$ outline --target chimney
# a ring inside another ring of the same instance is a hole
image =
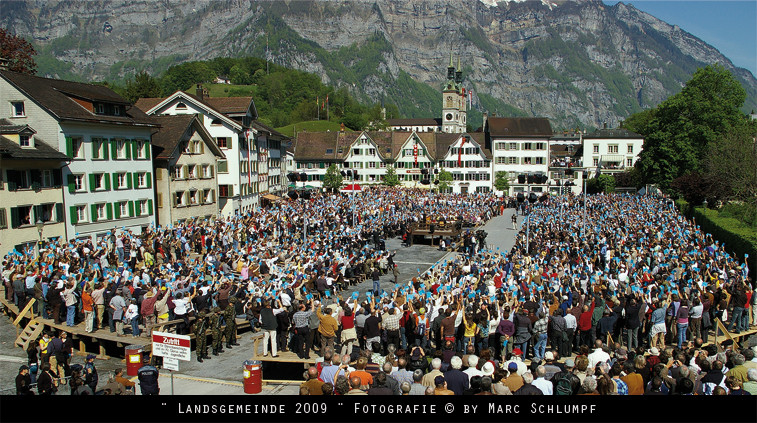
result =
[[[196,87],[196,96],[203,102],[205,98],[209,97],[209,92],[207,88],[203,87],[203,85],[201,84],[197,84]]]
[[[495,118],[496,116],[496,112],[492,112],[491,117]]]
[[[607,121],[604,121],[603,124],[603,129],[607,129]]]
[[[340,131],[343,132],[345,131],[345,127],[344,123],[341,123],[340,126]]]

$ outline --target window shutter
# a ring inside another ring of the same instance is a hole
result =
[[[182,179],[188,179],[189,177],[189,169],[188,165],[183,165],[182,168]]]
[[[152,176],[151,172],[147,172],[145,175],[147,188],[152,188]]]
[[[174,193],[171,195],[172,203],[172,207],[176,207],[177,205],[177,198],[176,193]]]
[[[157,197],[156,199],[158,209],[163,207],[163,194],[161,193],[157,193]]]
[[[57,187],[61,187],[62,175],[62,170],[60,169],[54,169],[52,172],[53,181],[53,185]],[[0,189],[2,188],[2,184],[0,180]]]
[[[111,179],[107,174],[103,174],[103,178],[105,183],[105,189],[107,190],[111,190]]]
[[[148,214],[151,215],[153,214],[153,200],[149,199],[148,202]]]
[[[156,179],[157,181],[161,181],[163,177],[164,169],[160,168],[156,168]]]
[[[217,190],[213,189],[211,191],[211,198],[212,202],[216,203],[216,191]]]
[[[151,157],[151,145],[149,142],[145,141],[144,145],[145,151],[145,158],[149,160]]]
[[[226,137],[227,146],[225,147],[228,149],[232,149],[233,139],[232,137]]]
[[[4,209],[0,209],[0,229],[4,229],[8,227],[6,215],[6,209],[2,208]]]
[[[34,223],[38,220],[42,220],[41,219],[43,213],[41,205],[34,205],[33,208],[34,214],[33,219],[30,220]]]
[[[108,160],[109,156],[109,140],[107,139],[102,139],[102,159]]]
[[[95,191],[96,187],[95,175],[93,174],[89,174],[89,179],[90,191]]]
[[[110,140],[111,152],[111,159],[116,160],[118,157],[118,150],[117,141],[115,138]]]
[[[108,220],[112,220],[113,218],[113,204],[109,203],[107,203],[106,206],[106,215]]]
[[[126,160],[127,159],[131,159],[132,156],[133,140],[123,140],[125,145],[124,149],[125,149]]]
[[[78,215],[76,206],[70,206],[70,220],[72,225],[76,225],[78,222]]]
[[[128,189],[132,189],[133,185],[132,184],[132,174],[127,172],[126,174],[125,172],[126,183],[127,181],[127,187]]]
[[[138,148],[138,144],[137,140],[132,139],[130,141],[132,153],[132,158],[137,159],[139,156]]]
[[[11,228],[16,228],[21,225],[20,224],[19,216],[17,208],[12,208],[10,209],[11,219]]]
[[[214,176],[214,167],[215,166],[211,165],[209,167],[209,174],[211,178]]]
[[[128,201],[129,216],[132,217],[136,216],[135,215],[135,205],[133,201]]]
[[[121,215],[120,213],[121,213],[120,205],[117,201],[116,203],[113,203],[114,214],[116,219],[120,219]]]
[[[118,173],[113,173],[112,175],[111,173],[112,181],[112,186],[114,190],[117,190],[119,186],[118,183]]]
[[[73,141],[71,137],[65,137],[66,149],[66,155],[72,158],[73,158]]]
[[[205,145],[204,141],[200,141],[202,142],[199,142],[199,146],[200,154],[204,154],[205,152],[204,145]]]
[[[92,158],[94,159],[98,159],[99,157],[99,153],[100,153],[96,142],[95,139],[92,139],[91,142],[92,154]]]
[[[135,188],[139,188],[139,173],[135,172],[133,174],[132,172],[133,181],[133,185]]]
[[[73,193],[76,191],[75,176],[76,175],[70,174],[66,176],[69,178],[68,179],[68,183],[69,193]]]
[[[56,221],[61,223],[64,222],[64,208],[62,203],[56,203],[55,205],[56,217]]]
[[[97,209],[97,205],[93,204],[91,204],[90,207],[90,214],[91,216],[90,221],[92,222],[96,222],[98,218]]]

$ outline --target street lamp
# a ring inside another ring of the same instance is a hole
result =
[[[36,250],[37,250],[37,256],[38,260],[41,254],[41,249],[42,237],[44,226],[44,222],[43,222],[38,218],[36,225],[39,237]]]

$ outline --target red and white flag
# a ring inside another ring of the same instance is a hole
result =
[[[472,107],[472,94],[473,94],[472,90],[470,90],[468,91],[469,101],[469,109],[473,108]]]
[[[461,167],[461,162],[463,147],[466,141],[466,137],[464,137],[463,136],[462,141],[458,150],[458,167]]]
[[[415,143],[413,149],[414,162],[416,166],[418,163],[418,145],[419,144]]]

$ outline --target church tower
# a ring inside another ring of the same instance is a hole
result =
[[[465,132],[467,123],[465,95],[462,86],[462,72],[460,64],[460,59],[458,59],[458,69],[456,70],[453,64],[452,52],[450,55],[450,60],[447,72],[447,80],[443,89],[442,96],[442,132],[451,133],[461,133]]]

